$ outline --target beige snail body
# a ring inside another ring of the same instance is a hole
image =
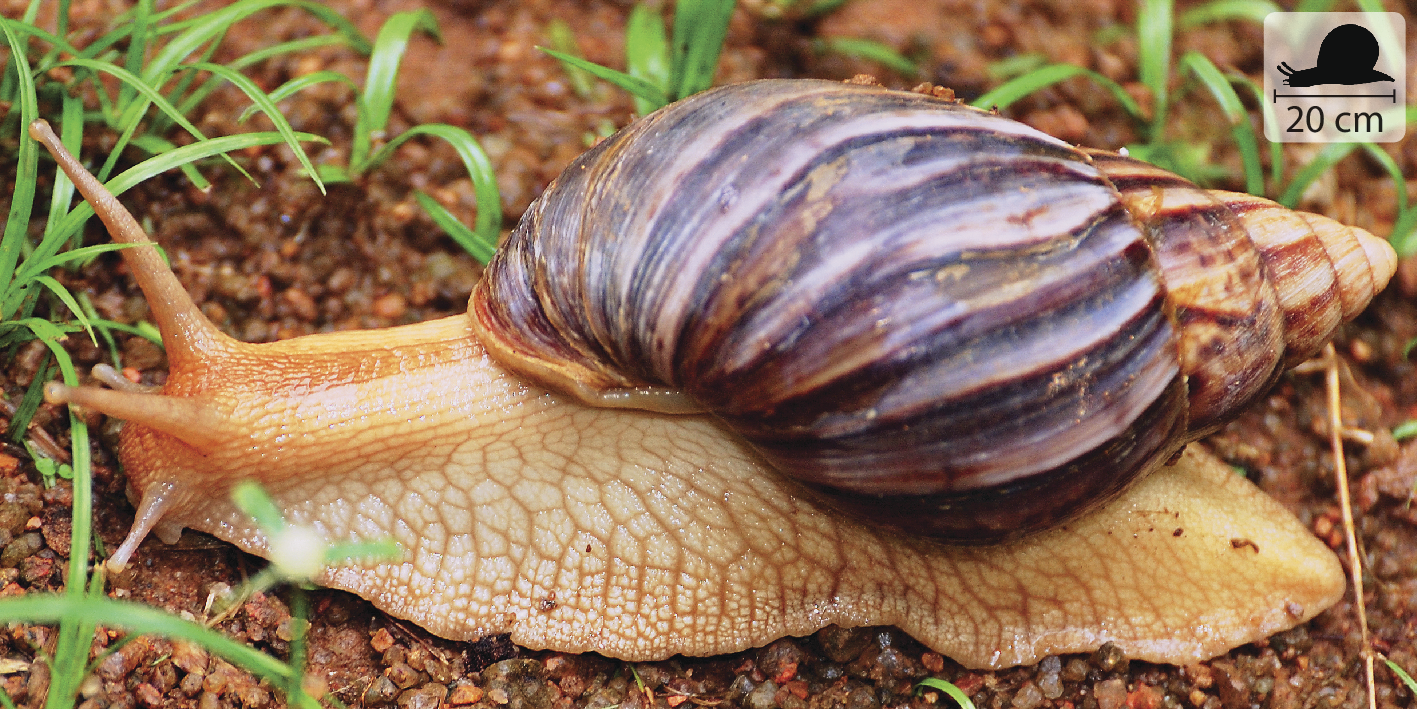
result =
[[[247,476],[263,483],[290,518],[333,540],[390,535],[406,550],[401,561],[328,570],[321,579],[450,638],[509,632],[518,644],[639,659],[728,652],[828,625],[894,624],[968,666],[1005,666],[1116,641],[1133,658],[1180,663],[1202,659],[1310,618],[1343,592],[1337,559],[1274,503],[1200,452],[1188,449],[1175,466],[1159,465],[1264,390],[1283,366],[1322,344],[1385,284],[1395,264],[1390,247],[1366,233],[1240,195],[1207,192],[1135,161],[1076,150],[1014,122],[917,94],[815,81],[765,81],[713,90],[645,118],[574,163],[530,210],[474,294],[470,315],[381,331],[340,333],[258,345],[233,342],[204,319],[151,247],[123,250],[165,337],[171,370],[161,396],[52,385],[45,394],[127,419],[120,453],[140,510],[115,564],[126,563],[150,529],[167,539],[192,526],[263,554],[267,540],[219,494]],[[120,242],[148,241],[122,207],[61,154],[61,162]],[[992,543],[949,547],[940,538]]]

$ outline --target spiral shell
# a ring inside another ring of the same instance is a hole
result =
[[[771,464],[838,507],[907,531],[952,540],[994,540],[1045,527],[1102,502],[1253,399],[1279,375],[1282,363],[1306,356],[1383,287],[1392,269],[1391,248],[1363,232],[1247,196],[1208,192],[1156,168],[1112,154],[1080,150],[1011,120],[924,95],[830,82],[778,80],[726,86],[667,107],[621,131],[576,161],[537,201],[489,267],[468,309],[476,332],[502,363],[555,388],[596,399],[598,392],[679,391],[748,440]]]

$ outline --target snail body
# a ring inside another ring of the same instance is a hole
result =
[[[1004,666],[1115,641],[1134,658],[1180,663],[1204,658],[1310,618],[1343,592],[1337,559],[1273,502],[1184,444],[1222,422],[1381,290],[1395,265],[1390,247],[1363,232],[1240,195],[1213,194],[1131,160],[1077,150],[1012,121],[919,95],[823,82],[779,80],[715,89],[646,118],[576,161],[531,209],[474,293],[469,315],[380,331],[339,333],[257,345],[231,341],[204,318],[151,247],[123,249],[163,334],[171,369],[161,396],[51,385],[45,395],[128,419],[119,454],[140,504],[133,528],[111,563],[121,567],[151,529],[168,541],[188,526],[261,554],[269,541],[219,493],[247,476],[261,481],[291,519],[332,540],[391,535],[406,551],[401,561],[329,569],[320,578],[453,639],[508,631],[519,644],[640,659],[726,652],[832,624],[895,624],[967,666]],[[73,159],[56,155],[119,241],[146,243],[140,227]],[[913,193],[895,203],[872,191],[873,178]],[[944,381],[943,404],[921,401],[924,385]],[[953,228],[918,237],[944,214]],[[912,308],[926,324],[897,325]],[[1302,252],[1276,266],[1267,254]],[[939,539],[991,543],[950,547]]]

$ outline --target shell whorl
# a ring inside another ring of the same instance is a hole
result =
[[[490,266],[469,307],[475,330],[502,363],[562,391],[677,389],[724,421],[780,470],[841,506],[887,525],[956,541],[994,539],[1041,528],[1103,501],[1190,441],[1186,381],[1201,378],[1185,356],[1184,308],[1167,296],[1171,280],[1150,222],[1129,211],[1100,160],[1019,123],[919,94],[819,81],[763,81],[714,89],[647,116],[583,155],[536,202]],[[1232,213],[1226,239],[1190,249],[1201,262],[1244,249],[1243,225]],[[1245,378],[1267,384],[1283,357],[1282,336],[1264,332],[1260,372]],[[1274,291],[1260,288],[1260,320],[1278,332],[1284,322]],[[1261,280],[1267,267],[1249,250],[1246,281]],[[1190,210],[1192,227],[1203,228],[1210,215]],[[1157,213],[1188,211],[1168,202]]]

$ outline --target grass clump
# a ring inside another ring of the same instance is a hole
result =
[[[675,0],[673,33],[669,34],[663,19],[656,10],[644,4],[635,5],[628,17],[626,30],[626,72],[621,72],[589,61],[563,49],[571,49],[562,41],[562,50],[541,47],[542,51],[558,59],[571,71],[580,71],[602,79],[630,93],[635,99],[637,111],[642,115],[673,102],[710,88],[735,4],[734,0]]]
[[[736,0],[675,0],[673,33],[669,33],[658,9],[643,3],[635,5],[627,19],[625,35],[626,71],[622,72],[589,61],[581,57],[568,27],[554,23],[547,29],[554,48],[540,47],[542,51],[560,60],[578,94],[588,95],[587,76],[598,77],[630,93],[634,99],[637,113],[643,115],[711,87]],[[879,41],[859,38],[836,37],[816,40],[813,45],[817,52],[831,52],[875,62],[905,77],[914,77],[920,73],[917,64]],[[812,16],[827,13],[843,4],[845,0],[820,0],[814,3],[805,3],[798,0],[768,0],[751,4],[761,14],[768,17],[780,17],[790,10]]]
[[[1083,67],[1065,63],[1023,67],[1020,74],[972,102],[976,107],[1001,109],[1030,94],[1074,77],[1082,76],[1107,91],[1142,130],[1144,141],[1126,146],[1128,153],[1202,184],[1227,175],[1225,170],[1208,162],[1210,146],[1166,139],[1165,131],[1168,108],[1178,100],[1172,90],[1172,48],[1175,24],[1173,0],[1141,0],[1135,30],[1138,46],[1138,78],[1150,97],[1150,105],[1143,106],[1115,81]],[[1261,110],[1270,111],[1261,86],[1238,72],[1224,72],[1208,58],[1195,50],[1184,53],[1178,63],[1183,75],[1193,82],[1187,86],[1203,88],[1219,105],[1240,156],[1246,192],[1262,196],[1269,195],[1283,205],[1294,209],[1309,186],[1351,152],[1362,149],[1396,181],[1399,211],[1390,238],[1401,256],[1417,252],[1417,209],[1410,208],[1405,191],[1405,180],[1397,163],[1381,149],[1370,143],[1329,143],[1286,184],[1282,144],[1271,142],[1269,186],[1267,190],[1258,135],[1236,87],[1251,95]],[[1182,28],[1220,21],[1262,21],[1265,15],[1280,8],[1267,0],[1215,0],[1189,9],[1179,20]],[[1326,11],[1332,1],[1316,0],[1297,11]],[[1373,0],[1357,0],[1361,10],[1378,12],[1383,9]]]

